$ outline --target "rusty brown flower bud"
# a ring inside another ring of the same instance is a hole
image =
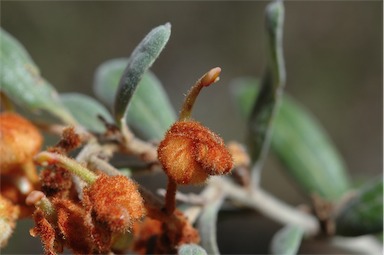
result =
[[[96,214],[97,220],[104,222],[109,226],[112,231],[123,232],[129,230],[132,226],[133,222],[143,218],[146,212],[142,197],[138,190],[137,184],[124,176],[99,176],[94,183],[84,190],[84,202],[89,209]]]
[[[232,158],[225,145],[222,139],[216,134],[196,121],[189,120],[187,121],[179,121],[172,125],[165,135],[165,139],[160,144],[158,150],[158,157],[167,175],[178,184],[196,184],[204,182],[210,175],[220,175],[228,173],[232,168],[233,165]]]

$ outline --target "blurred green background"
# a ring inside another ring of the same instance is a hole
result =
[[[44,77],[54,85],[59,92],[82,92],[93,96],[92,87],[94,71],[102,61],[117,57],[127,57],[149,30],[168,21],[172,23],[172,34],[169,43],[152,68],[163,83],[175,108],[179,108],[188,89],[200,76],[212,67],[219,66],[223,69],[219,84],[203,91],[194,109],[193,116],[218,133],[227,141],[232,140],[244,141],[245,125],[235,111],[230,95],[229,85],[232,79],[242,76],[261,76],[266,58],[263,11],[268,2],[235,1],[183,2],[89,1],[2,1],[1,12],[1,26],[22,42],[40,68]],[[284,42],[287,76],[286,91],[308,107],[324,126],[344,158],[350,172],[356,181],[362,181],[378,176],[382,171],[382,133],[383,127],[382,98],[383,92],[382,55],[383,7],[381,1],[289,1],[285,3],[286,15]],[[219,241],[222,253],[265,253],[271,235],[279,226],[252,214],[248,217],[233,220],[225,219],[219,224]],[[270,192],[294,205],[306,202],[304,198],[285,177],[280,163],[271,155],[264,170],[262,184]],[[3,253],[38,253],[39,241],[33,240],[22,232],[19,239],[13,239]],[[234,225],[239,227],[236,235],[232,229]],[[317,247],[319,253],[325,252]]]

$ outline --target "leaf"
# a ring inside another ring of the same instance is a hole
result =
[[[339,198],[350,189],[350,183],[343,160],[325,131],[314,117],[302,106],[289,97],[285,97],[276,121],[276,128],[273,134],[272,147],[284,164],[286,165],[289,172],[307,193],[316,193],[328,200],[335,200]]]
[[[174,110],[170,103],[166,93],[157,77],[150,72],[147,72],[144,76],[139,85],[134,96],[132,98],[130,106],[128,109],[127,122],[138,134],[147,139],[155,139],[159,140],[163,138],[166,131],[176,120],[176,115]]]
[[[164,25],[158,26],[148,33],[147,35],[140,43],[131,54],[129,62],[120,81],[115,97],[114,106],[114,115],[115,119],[119,124],[126,115],[128,107],[133,94],[143,75],[158,57],[168,41],[171,31],[171,26],[169,22]]]
[[[120,80],[124,72],[125,68],[128,64],[129,60],[128,58],[117,58],[106,61],[99,66],[96,70],[94,79],[93,90],[97,98],[108,106],[112,111],[114,103],[114,100],[119,83]]]
[[[382,176],[372,183],[369,183],[358,190],[355,195],[342,206],[337,213],[335,218],[336,224],[336,234],[346,236],[358,236],[368,234],[375,234],[383,231],[383,183]]]
[[[71,124],[75,124],[75,120],[65,108],[60,100],[58,95],[54,88],[41,76],[38,68],[29,55],[26,50],[16,39],[3,29],[0,29],[1,43],[1,52],[0,59],[2,71],[0,78],[1,90],[14,102],[23,108],[30,111],[43,110],[47,111],[59,118],[66,123]]]
[[[350,187],[350,181],[346,172],[344,162],[328,136],[317,120],[302,106],[286,95],[283,98],[280,110],[276,116],[271,145],[273,150],[285,165],[288,172],[293,178],[307,194],[316,193],[328,200],[334,200],[340,198]],[[236,102],[241,102],[244,104],[243,109],[243,115],[246,115],[252,105],[245,106],[244,102],[251,101],[247,98],[251,94],[256,94],[259,88],[256,84],[243,84],[248,89],[243,88],[234,94]]]
[[[178,255],[207,255],[207,253],[203,248],[196,244],[184,244],[179,248],[178,253]]]
[[[233,96],[234,104],[241,116],[245,119],[249,116],[251,111],[251,107],[260,90],[259,83],[259,79],[252,77],[240,77],[231,81],[230,85],[231,93]]]
[[[148,139],[162,139],[166,131],[176,119],[176,114],[161,83],[153,73],[148,70],[145,74],[137,87],[136,91],[132,97],[128,111],[126,120],[130,127],[138,134],[142,137]],[[95,77],[94,90],[96,95],[105,103],[110,106],[112,106],[119,79],[122,75],[125,67],[128,63],[128,59],[113,59],[102,64],[97,70]]]
[[[281,96],[283,92],[283,88],[285,84],[285,71],[283,55],[282,41],[284,17],[284,7],[282,1],[274,1],[267,6],[266,11],[266,29],[269,41],[268,48],[269,52],[268,65],[262,81],[262,86],[253,106],[248,123],[248,140],[251,157],[253,163],[252,178],[253,186],[259,182],[259,176],[269,149],[274,117],[278,109]]]
[[[105,131],[105,125],[101,121],[98,116],[100,116],[110,123],[113,123],[113,119],[107,109],[97,101],[90,97],[82,94],[76,93],[67,93],[63,94],[59,94],[62,101],[67,108],[78,122],[80,124],[89,130],[100,133]]]
[[[218,213],[223,202],[225,196],[220,195],[212,202],[206,205],[203,209],[198,220],[197,225],[201,238],[201,243],[202,247],[206,250],[208,254],[220,254],[217,243],[216,232],[216,226]]]
[[[300,227],[292,225],[287,225],[276,233],[273,237],[271,245],[271,250],[272,254],[283,255],[281,254],[288,255],[292,255],[297,254],[299,248],[304,234],[304,231]]]

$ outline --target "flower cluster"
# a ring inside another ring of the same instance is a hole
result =
[[[165,203],[153,200],[137,183],[119,172],[105,161],[103,161],[112,171],[107,171],[90,166],[90,162],[86,160],[79,160],[79,155],[84,155],[87,147],[92,144],[91,140],[101,148],[101,140],[89,132],[88,139],[79,134],[76,127],[70,126],[62,129],[61,138],[56,145],[40,152],[42,138],[37,128],[21,116],[11,113],[1,113],[0,137],[1,161],[2,188],[0,199],[0,245],[5,245],[20,215],[32,215],[35,225],[30,231],[31,236],[40,237],[46,254],[57,254],[63,252],[64,248],[70,249],[74,254],[121,253],[128,249],[140,254],[156,253],[161,254],[177,253],[177,249],[184,244],[201,242],[198,232],[184,214],[175,207],[176,201],[175,197],[177,184],[200,184],[205,182],[210,175],[221,175],[229,173],[233,166],[232,156],[219,136],[198,122],[189,118],[195,100],[201,89],[217,81],[221,68],[214,68],[203,76],[190,91],[181,112],[180,119],[171,126],[157,148],[153,146],[153,152],[157,153],[159,162],[169,179]],[[108,133],[121,131],[110,124],[114,130],[106,129],[103,142],[108,141]],[[127,139],[116,139],[113,143],[121,143],[115,148],[122,148]],[[81,151],[76,159],[71,158],[71,153],[80,147]],[[38,176],[35,165],[42,166]],[[19,184],[23,179],[28,188]]]
[[[137,184],[124,176],[107,176],[103,174],[97,175],[70,158],[55,152],[42,152],[35,157],[36,163],[48,166],[42,171],[41,184],[50,194],[48,198],[44,193],[39,199],[30,198],[36,194],[31,193],[28,198],[37,208],[34,214],[36,225],[31,231],[32,236],[40,236],[47,254],[55,254],[61,252],[63,247],[67,247],[77,254],[105,253],[112,250],[117,236],[130,232],[134,222],[142,219],[146,213],[143,200],[138,190]],[[73,171],[77,167],[90,178],[84,178],[86,185],[80,193],[74,189],[75,185],[69,171]],[[60,188],[54,187],[53,183],[62,184]]]

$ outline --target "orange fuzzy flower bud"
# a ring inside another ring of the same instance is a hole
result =
[[[42,136],[34,125],[24,118],[14,113],[8,112],[0,113],[0,164],[1,174],[14,174],[13,172],[21,165],[32,160],[32,158],[40,149],[42,142]]]
[[[94,183],[84,190],[84,202],[88,208],[92,210],[96,215],[97,220],[104,222],[109,226],[112,231],[123,232],[129,230],[132,226],[133,222],[142,218],[146,213],[142,197],[138,190],[137,184],[131,180],[123,176],[99,176]]]
[[[231,155],[227,149],[222,139],[216,134],[196,121],[189,120],[185,121],[179,121],[172,125],[165,135],[165,139],[159,144],[158,153],[159,160],[168,176],[178,184],[196,184],[204,182],[210,175],[220,175],[228,173],[233,168],[233,163]]]
[[[247,167],[250,165],[251,161],[244,146],[239,143],[233,141],[229,143],[228,143],[227,147],[231,154],[233,158],[235,167]]]
[[[16,224],[16,220],[18,219],[19,213],[19,208],[13,204],[7,199],[1,195],[0,196],[0,248],[2,248],[6,245],[8,240],[12,234]]]

